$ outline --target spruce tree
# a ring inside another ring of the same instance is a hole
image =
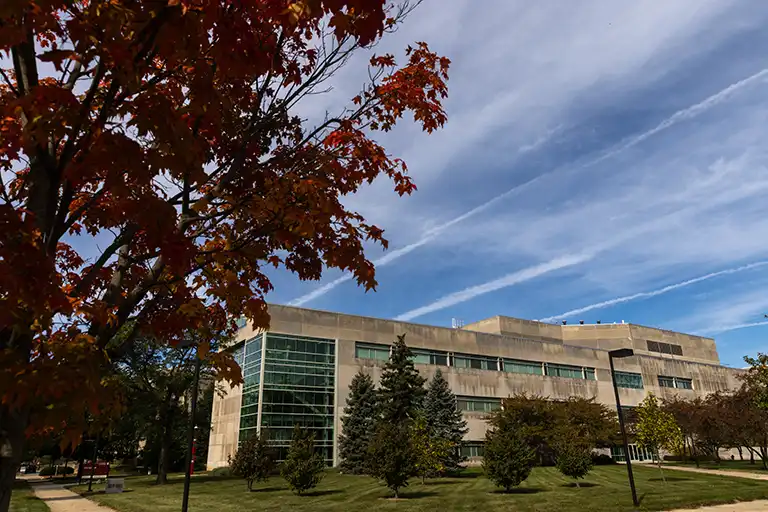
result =
[[[387,423],[396,424],[407,422],[415,418],[418,410],[422,403],[425,393],[423,386],[426,380],[420,376],[412,361],[412,353],[405,343],[405,334],[398,336],[393,346],[390,358],[384,367],[380,380],[379,401],[381,409],[381,420]]]
[[[522,433],[511,424],[507,423],[486,432],[486,436],[483,461],[482,465],[487,477],[494,482],[497,486],[502,487],[508,492],[526,480],[535,464],[536,452],[528,443]]]
[[[468,431],[467,424],[457,406],[456,397],[450,389],[448,384],[439,368],[429,384],[423,409],[428,429],[432,437],[447,442],[451,447],[446,457],[442,462],[445,471],[452,472],[460,470],[460,465],[465,459],[461,454],[461,444],[464,436]]]
[[[339,447],[342,471],[354,474],[362,474],[367,472],[366,464],[368,448],[375,426],[377,406],[377,396],[372,378],[360,371],[353,377],[342,420],[342,433],[339,439]]]
[[[296,423],[292,435],[292,439],[286,459],[281,466],[281,474],[293,491],[300,495],[305,491],[315,487],[322,478],[325,467],[325,463],[321,455],[314,450],[314,434]]]

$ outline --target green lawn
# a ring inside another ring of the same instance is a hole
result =
[[[11,498],[10,512],[48,512],[49,509],[45,503],[35,497],[27,482],[17,481],[14,485]]]
[[[576,488],[554,468],[536,468],[518,492],[502,494],[477,470],[469,471],[460,478],[435,479],[423,485],[415,479],[402,494],[402,499],[396,501],[388,499],[389,491],[371,478],[329,472],[312,496],[299,497],[292,494],[279,476],[258,484],[251,493],[247,492],[245,482],[237,479],[199,475],[193,478],[189,509],[214,512],[232,512],[245,510],[306,512],[391,510],[404,511],[449,511],[514,509],[519,511],[570,510],[609,511],[633,510],[625,466],[597,466],[580,488]],[[667,484],[662,483],[657,468],[636,467],[635,474],[642,510],[656,510],[768,498],[768,485],[764,482],[666,470]],[[112,495],[94,494],[91,499],[122,512],[176,512],[180,507],[184,476],[174,475],[169,486],[157,486],[153,484],[154,477],[139,476],[126,478],[126,493]],[[72,489],[84,493],[85,486]]]

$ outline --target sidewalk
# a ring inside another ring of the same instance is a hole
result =
[[[714,470],[691,467],[682,466],[664,465],[663,467],[667,469],[714,475],[760,480],[768,480],[768,474],[762,474],[745,471],[721,470]]]
[[[51,512],[114,512],[113,509],[102,506],[75,493],[65,488],[63,484],[39,483],[30,482],[30,486],[37,497],[43,501],[49,508]]]

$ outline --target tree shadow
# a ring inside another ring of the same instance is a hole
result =
[[[262,488],[255,488],[250,491],[251,492],[256,493],[260,493],[275,492],[285,490],[285,488],[279,487],[266,487]]]
[[[328,490],[320,490],[308,492],[303,493],[301,496],[314,497],[324,496],[329,495],[340,494],[344,491],[337,489],[330,489]]]
[[[496,494],[534,494],[546,491],[548,489],[533,487],[519,487],[517,488],[513,488],[508,491],[503,489],[496,490],[490,492]]]
[[[562,485],[562,487],[573,488],[586,488],[597,487],[600,485],[599,484],[587,482],[580,482],[578,487],[576,483],[572,482],[570,483],[566,483]]]
[[[479,478],[483,473],[476,471],[466,471],[464,472],[460,472],[455,474],[447,475],[447,478],[470,479]]]
[[[460,483],[455,480],[448,478],[444,479],[441,479],[429,480],[420,485],[429,486],[433,486],[448,485]]]
[[[664,482],[664,481],[668,482],[689,481],[693,480],[692,478],[678,477],[666,477],[663,479],[660,477],[657,477],[653,478],[649,478],[649,481],[660,482]]]
[[[409,491],[407,492],[400,492],[398,498],[395,498],[391,496],[383,497],[382,499],[395,501],[400,500],[404,500],[424,498],[429,497],[436,496],[437,493],[430,491]]]

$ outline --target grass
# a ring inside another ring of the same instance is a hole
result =
[[[27,483],[22,481],[15,481],[11,497],[10,512],[48,512],[49,509],[47,505],[36,497]]]
[[[309,512],[392,510],[412,512],[438,510],[442,512],[511,509],[522,511],[565,510],[616,511],[633,510],[625,466],[597,466],[579,488],[572,485],[573,481],[563,476],[554,468],[535,468],[528,480],[515,492],[507,494],[500,491],[477,470],[469,470],[460,477],[430,480],[423,486],[416,478],[402,491],[400,500],[391,500],[389,491],[370,477],[345,475],[330,470],[313,494],[300,497],[292,494],[279,476],[256,485],[253,492],[247,492],[245,482],[238,479],[200,475],[193,478],[189,509],[231,512],[243,510]],[[636,467],[635,477],[642,510],[659,510],[768,498],[768,487],[765,482],[666,470],[667,484],[661,483],[657,468]],[[154,477],[139,476],[126,478],[126,493],[106,495],[102,492],[91,495],[91,499],[122,512],[176,512],[180,507],[184,476],[174,475],[167,486],[153,485]],[[72,489],[83,494],[86,486]]]

